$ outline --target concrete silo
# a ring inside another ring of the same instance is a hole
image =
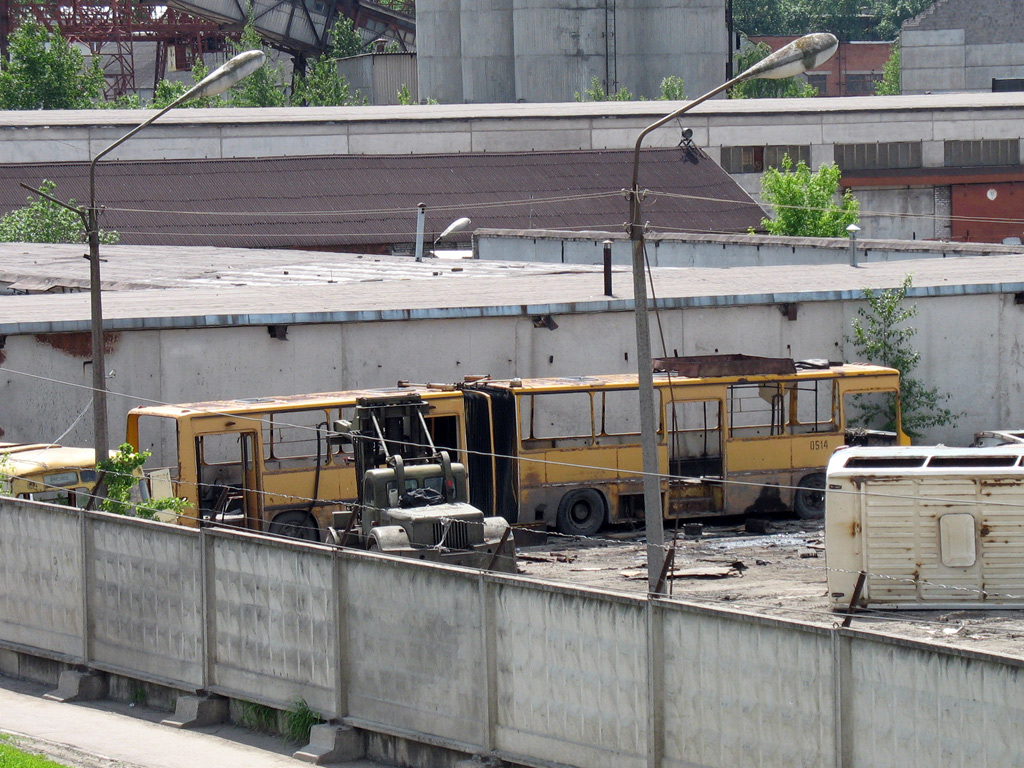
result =
[[[547,102],[570,101],[589,86],[595,77],[609,93],[624,87],[636,97],[659,97],[661,79],[672,74],[684,78],[687,94],[695,97],[724,81],[730,48],[724,0],[417,0],[420,96],[444,102]]]

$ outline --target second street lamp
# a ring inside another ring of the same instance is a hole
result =
[[[649,592],[653,594],[660,592],[665,559],[660,471],[657,448],[657,424],[648,313],[641,199],[638,179],[641,146],[645,137],[654,130],[737,83],[752,79],[780,79],[794,76],[819,66],[832,56],[838,45],[837,38],[830,33],[814,33],[795,40],[730,80],[654,122],[642,130],[635,141],[632,182],[629,193],[630,209],[629,231],[632,247],[632,269],[633,273],[639,397],[640,407],[644,501],[647,541]]]
[[[95,174],[98,161],[137,133],[151,124],[171,109],[187,101],[220,94],[262,66],[266,55],[261,51],[246,51],[236,56],[214,71],[171,103],[96,154],[90,162],[89,175],[89,206],[84,215],[89,246],[90,276],[90,314],[92,357],[92,395],[95,459],[97,463],[108,457],[108,437],[105,364],[99,246],[99,213],[96,202]]]

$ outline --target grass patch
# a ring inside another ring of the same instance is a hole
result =
[[[23,751],[14,746],[6,736],[0,736],[0,768],[66,768],[61,764],[57,763],[40,756]]]
[[[290,741],[299,745],[308,743],[312,726],[325,722],[320,714],[311,709],[305,700],[297,697],[292,703],[285,716],[284,736]]]
[[[265,705],[243,700],[239,702],[239,724],[250,730],[258,732],[272,734],[277,731],[277,711]]]

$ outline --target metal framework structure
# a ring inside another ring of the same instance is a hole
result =
[[[85,45],[93,55],[103,56],[106,75],[105,96],[109,99],[135,90],[137,86],[133,43],[141,41],[153,41],[158,46],[153,86],[165,75],[169,47],[174,47],[178,61],[189,67],[202,52],[222,50],[226,32],[216,23],[187,15],[165,6],[147,5],[131,0],[45,0],[38,2],[23,0],[0,0],[0,54],[7,57],[7,40],[20,19],[31,19],[51,30],[55,30],[68,40]]]
[[[245,20],[245,7],[237,3],[238,13],[228,18],[204,0],[170,0],[166,5],[144,0],[0,0],[0,58],[8,58],[8,38],[20,19],[30,18],[51,30],[57,30],[68,40],[85,45],[93,55],[103,56],[106,75],[105,97],[109,99],[135,91],[137,85],[134,52],[134,42],[151,41],[157,43],[153,88],[165,75],[171,49],[180,68],[189,68],[202,53],[224,50],[227,37],[237,37]],[[395,41],[403,51],[415,47],[415,0],[334,0],[332,12],[350,17],[356,28],[369,31],[373,38],[385,38]],[[328,46],[326,34],[319,35],[315,41],[289,37],[288,32],[292,26],[290,21],[279,35],[266,29],[264,36],[273,46],[303,59],[309,55],[316,55]],[[304,0],[282,0],[270,4],[263,14],[284,12],[291,18],[301,18],[310,26],[309,11]]]

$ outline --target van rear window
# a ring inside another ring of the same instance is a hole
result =
[[[849,459],[844,466],[848,468],[871,468],[875,469],[896,468],[906,468],[923,467],[928,457],[921,456],[907,457],[886,457],[856,456]]]

